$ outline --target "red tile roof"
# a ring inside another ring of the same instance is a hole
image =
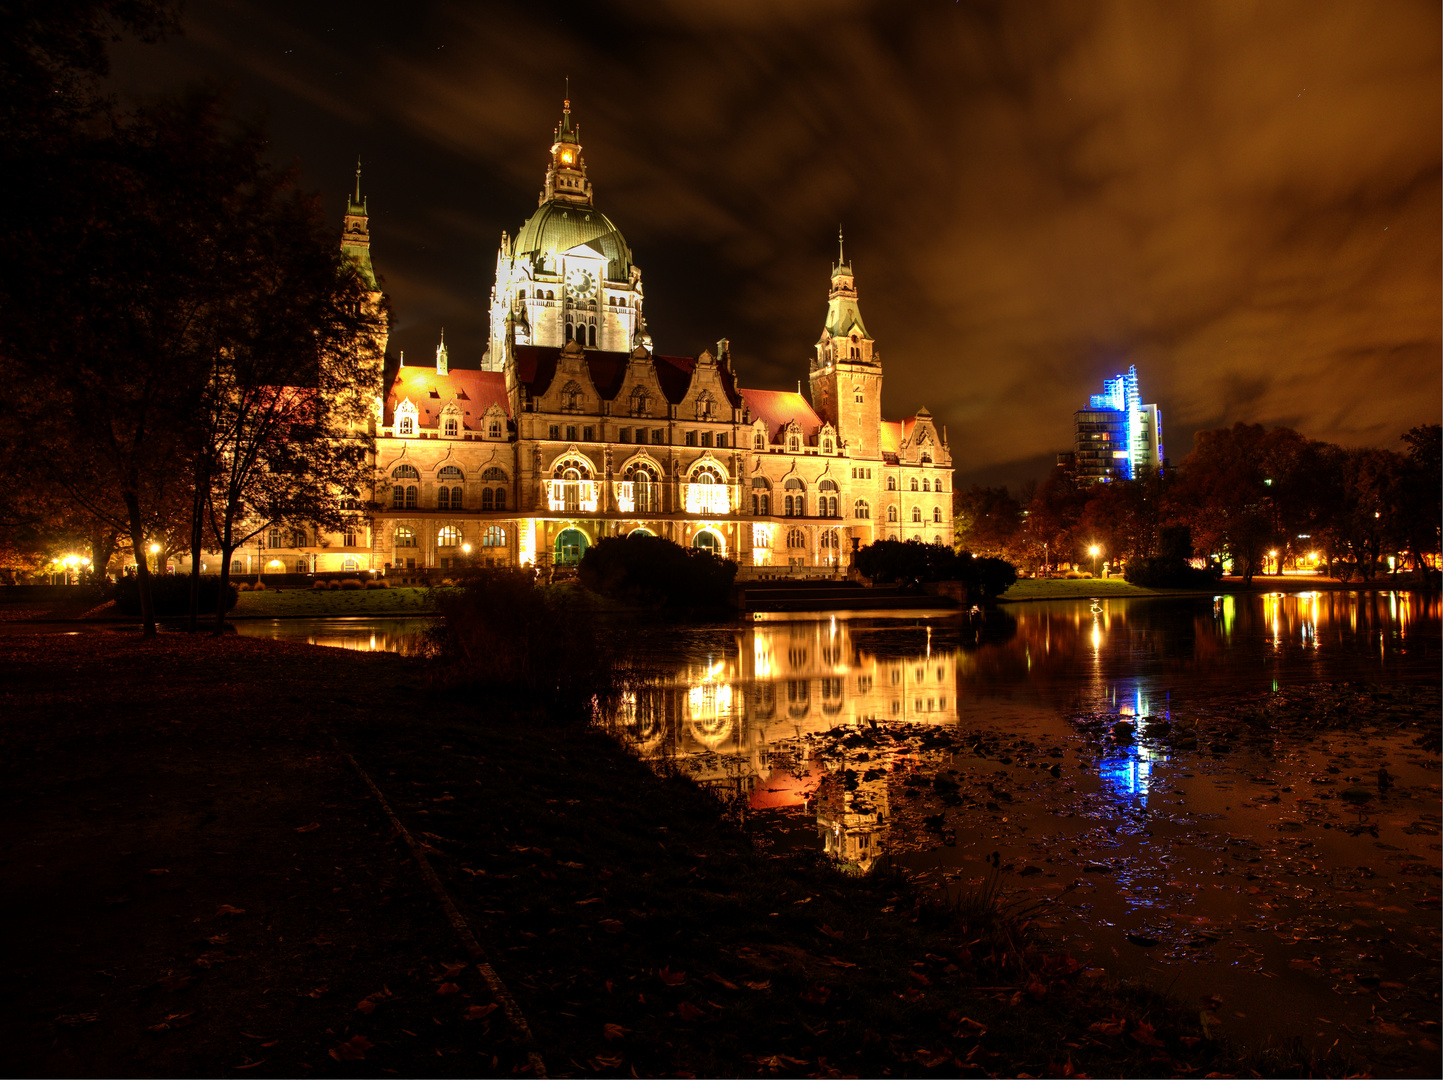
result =
[[[451,370],[447,375],[438,375],[433,366],[402,366],[398,371],[387,394],[383,424],[393,424],[396,405],[409,399],[418,409],[418,425],[421,429],[438,427],[441,411],[448,402],[457,401],[462,408],[464,429],[479,431],[486,413],[494,403],[509,417],[510,413],[503,373],[464,369]]]
[[[807,436],[813,436],[823,424],[803,395],[797,392],[742,389],[739,392],[750,414],[749,422],[754,423],[759,419],[765,421],[770,441],[776,441],[780,432],[790,422],[795,421]]]

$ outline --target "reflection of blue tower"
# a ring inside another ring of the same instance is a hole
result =
[[[1099,775],[1105,790],[1118,797],[1145,799],[1150,789],[1153,763],[1165,759],[1165,755],[1135,741],[1119,739],[1099,767]],[[1135,723],[1143,718],[1155,715],[1150,706],[1148,696],[1139,685],[1134,685],[1129,693],[1125,687],[1121,695],[1114,685],[1111,703],[1120,722],[1131,720]],[[1170,703],[1164,702],[1162,710],[1162,717],[1170,720]]]

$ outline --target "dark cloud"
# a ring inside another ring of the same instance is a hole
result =
[[[496,241],[534,207],[564,79],[568,74],[599,204],[625,232],[646,275],[651,326],[663,349],[693,352],[726,333],[751,384],[793,386],[818,334],[838,221],[844,223],[868,321],[887,365],[886,410],[899,416],[925,404],[946,422],[963,475],[1017,477],[1069,443],[1071,414],[1106,377],[1136,362],[1147,398],[1162,404],[1170,455],[1181,456],[1196,429],[1236,421],[1292,424],[1316,438],[1391,446],[1406,426],[1440,418],[1440,14],[1436,3],[1231,2],[918,4],[701,0],[606,5],[309,3],[297,11],[281,0],[191,0],[188,38],[156,48],[127,47],[117,72],[123,86],[151,90],[202,74],[235,79],[246,99],[269,101],[278,147],[339,205],[357,148],[366,156],[377,256],[400,318],[397,346],[428,353],[443,323],[455,358],[479,359]]]

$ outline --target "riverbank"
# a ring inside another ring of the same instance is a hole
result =
[[[12,981],[29,992],[0,1022],[15,1068],[36,1075],[207,1075],[243,1068],[257,1075],[498,1075],[527,1066],[490,992],[371,792],[329,738],[354,755],[426,852],[449,895],[521,1008],[552,1075],[790,1075],[1166,1074],[1239,1068],[1188,1014],[1154,994],[1113,984],[1105,969],[1028,948],[1011,926],[928,903],[901,877],[842,878],[806,856],[766,857],[691,783],[660,778],[597,731],[556,731],[475,713],[473,694],[447,694],[416,660],[254,640],[90,636],[8,638],[0,758],[11,838],[3,854],[9,919],[3,932]],[[1277,1061],[1266,1072],[1306,1071],[1309,1063]]]
[[[1154,589],[1133,585],[1120,578],[1082,578],[1020,579],[998,599],[1004,603],[1044,600],[1124,598],[1149,598],[1243,593],[1248,594],[1314,592],[1366,592],[1419,588],[1418,582],[1411,578],[1394,580],[1386,577],[1369,582],[1358,580],[1347,582],[1325,576],[1288,574],[1283,576],[1255,576],[1248,584],[1240,577],[1226,577],[1205,589]]]

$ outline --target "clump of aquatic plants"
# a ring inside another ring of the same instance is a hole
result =
[[[428,649],[444,680],[454,686],[487,691],[487,701],[532,714],[552,723],[588,722],[599,709],[605,709],[617,692],[613,654],[584,593],[573,588],[542,586],[530,569],[479,570],[460,587],[434,591],[432,598],[439,616],[428,635]]]

